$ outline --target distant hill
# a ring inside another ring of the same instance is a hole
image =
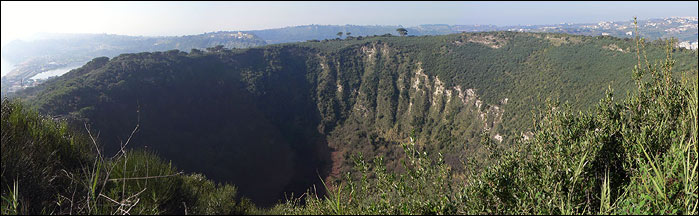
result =
[[[560,33],[593,36],[611,36],[623,38],[633,38],[633,21],[630,19],[626,21],[616,21],[593,23],[582,23],[572,24],[568,23],[545,25],[506,26],[484,25],[460,25],[430,24],[411,27],[405,27],[410,35],[439,35],[468,32],[503,31]],[[283,28],[249,31],[245,32],[257,35],[270,44],[312,40],[335,39],[337,32],[351,32],[353,36],[365,36],[389,34],[396,35],[396,29],[404,26],[371,26],[349,25],[304,25]],[[639,20],[639,35],[649,40],[676,38],[681,42],[694,43],[698,38],[697,17],[675,17],[671,18],[662,18]]]
[[[182,50],[201,49],[222,45],[227,48],[247,48],[266,44],[263,40],[253,35],[240,32],[215,32],[196,35],[165,37],[151,37],[97,34],[54,34],[40,35],[33,41],[13,41],[2,48],[3,58],[15,64],[15,68],[2,78],[2,91],[7,92],[11,87],[25,84],[20,82],[28,80],[38,74],[47,71],[64,68],[74,68],[84,64],[93,58],[102,56],[113,57],[123,53],[131,53],[161,51],[176,49]]]
[[[338,180],[352,168],[352,156],[361,153],[367,158],[383,156],[389,169],[397,169],[402,152],[399,145],[414,134],[419,150],[443,154],[447,163],[457,171],[463,168],[462,161],[479,160],[487,150],[478,144],[484,136],[503,146],[520,139],[531,138],[533,111],[542,108],[546,98],[569,102],[573,109],[585,110],[598,103],[610,85],[621,99],[635,87],[630,75],[636,62],[635,41],[607,36],[585,36],[548,33],[480,32],[416,37],[381,36],[271,45],[245,49],[216,48],[186,53],[177,50],[119,55],[113,58],[98,58],[62,76],[14,94],[42,113],[69,120],[78,128],[86,122],[98,131],[106,152],[114,152],[137,123],[141,126],[129,146],[151,150],[188,172],[200,172],[217,181],[232,183],[240,188],[240,193],[259,204],[268,205],[290,193],[301,194],[313,184],[320,185],[319,177],[328,180]],[[672,53],[677,62],[674,68],[678,73],[689,72],[690,77],[697,77],[697,51],[675,48]],[[666,41],[656,41],[646,44],[648,56],[653,59],[665,56],[662,46]]]
[[[62,69],[66,71],[84,64],[92,58],[103,56],[112,57],[124,53],[163,51],[174,49],[185,51],[195,48],[200,49],[221,45],[227,48],[246,48],[270,44],[332,39],[338,38],[337,33],[343,32],[342,38],[347,37],[347,33],[351,33],[350,37],[392,34],[397,36],[396,29],[404,26],[318,25],[305,25],[281,28],[247,31],[223,31],[194,35],[171,37],[140,37],[100,34],[49,34],[39,35],[31,41],[15,41],[2,48],[3,58],[16,65],[14,69],[2,79],[2,94],[38,84],[44,80],[29,80],[39,73]],[[439,35],[468,32],[504,31],[562,33],[592,36],[611,36],[623,38],[632,38],[633,24],[630,20],[626,21],[605,22],[582,24],[566,24],[515,26],[471,25],[454,25],[434,24],[406,27],[410,36]],[[680,39],[678,46],[697,49],[697,17],[676,17],[670,18],[639,20],[639,35],[651,40],[674,37]]]

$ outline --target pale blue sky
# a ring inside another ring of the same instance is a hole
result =
[[[8,2],[2,1],[2,45],[10,40],[25,37],[37,32],[82,33],[105,33],[131,35],[174,35],[195,34],[223,30],[251,30],[313,24],[395,25],[412,26],[423,24],[482,24],[505,25],[526,25],[568,23],[592,23],[602,21],[612,21],[629,20],[634,16],[644,19],[677,16],[697,16],[698,2],[488,2]]]

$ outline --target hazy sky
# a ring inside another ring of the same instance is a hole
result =
[[[7,2],[3,1],[1,7],[2,46],[13,39],[24,37],[37,32],[80,33],[105,33],[131,35],[174,35],[195,34],[223,30],[250,30],[312,24],[401,25],[408,27],[423,24],[479,24],[514,25],[572,23],[588,23],[592,22],[630,20],[634,15],[642,19],[677,16],[697,16],[697,2],[489,2]]]

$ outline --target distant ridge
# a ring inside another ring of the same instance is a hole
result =
[[[153,37],[104,34],[55,34],[37,35],[34,41],[14,41],[2,48],[3,58],[15,64],[14,69],[2,78],[2,95],[43,82],[43,80],[28,80],[41,72],[63,68],[69,68],[81,65],[93,58],[103,56],[112,57],[124,53],[163,51],[174,49],[185,51],[195,48],[200,49],[222,45],[226,48],[246,48],[278,43],[301,42],[312,40],[337,39],[337,32],[343,32],[342,38],[391,34],[397,35],[396,29],[404,27],[399,25],[317,25],[313,24],[261,30],[239,31],[219,31],[195,35]],[[609,36],[623,38],[633,38],[632,20],[621,21],[575,24],[568,23],[545,25],[506,26],[484,25],[461,25],[429,24],[410,27],[406,27],[409,36],[440,35],[468,32],[479,32],[502,31],[560,33],[591,36]],[[663,38],[678,38],[678,47],[696,49],[698,45],[697,17],[674,17],[670,18],[662,18],[639,20],[639,35],[647,39],[652,40]]]

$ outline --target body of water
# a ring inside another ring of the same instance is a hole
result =
[[[0,64],[1,76],[3,76],[3,77],[7,74],[14,68],[14,64],[11,63],[7,61],[3,58],[0,58]]]
[[[59,76],[64,74],[68,72],[73,69],[80,67],[81,66],[72,66],[74,67],[69,67],[56,69],[43,72],[36,75],[30,78],[31,79],[46,79],[55,76]]]

